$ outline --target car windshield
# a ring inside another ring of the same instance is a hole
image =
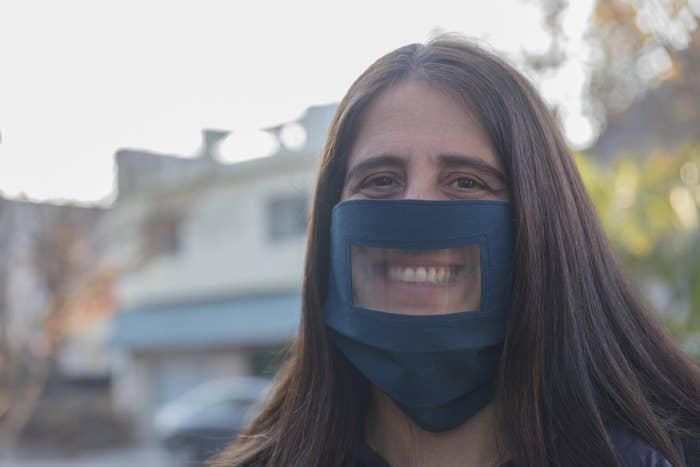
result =
[[[193,389],[174,401],[179,404],[225,404],[241,403],[246,403],[257,400],[263,395],[267,385],[260,383],[254,383],[236,380],[232,381],[221,381],[217,380],[205,383]]]

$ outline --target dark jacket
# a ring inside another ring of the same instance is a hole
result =
[[[672,467],[672,465],[664,455],[634,434],[628,431],[616,429],[611,429],[609,433],[617,453],[625,467]],[[392,467],[367,445],[363,445],[359,451],[346,463],[346,467]],[[687,467],[700,467],[700,448],[697,442],[679,442],[676,445]],[[509,462],[500,467],[514,467],[514,464]]]

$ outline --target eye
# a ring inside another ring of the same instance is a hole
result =
[[[466,176],[461,176],[454,179],[450,182],[450,188],[456,188],[462,190],[481,190],[488,189],[488,186],[484,183],[480,181],[475,178]]]
[[[383,196],[392,194],[401,189],[402,184],[398,178],[391,174],[383,173],[369,176],[360,182],[359,186],[359,190],[363,193],[369,196]]]
[[[380,176],[371,177],[363,182],[362,187],[386,187],[391,186],[395,183],[394,179],[389,176],[385,175],[378,175]]]

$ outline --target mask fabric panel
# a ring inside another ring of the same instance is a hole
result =
[[[478,200],[437,201],[410,200],[353,200],[339,203],[333,210],[331,230],[331,263],[328,294],[324,307],[325,318],[336,346],[356,368],[389,397],[421,428],[434,432],[446,431],[459,426],[490,402],[508,316],[512,284],[513,214],[509,202]]]

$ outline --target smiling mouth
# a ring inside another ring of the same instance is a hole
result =
[[[469,271],[467,266],[463,265],[449,266],[401,266],[384,263],[376,264],[374,270],[389,281],[416,284],[424,284],[445,285],[457,283],[467,275]]]

